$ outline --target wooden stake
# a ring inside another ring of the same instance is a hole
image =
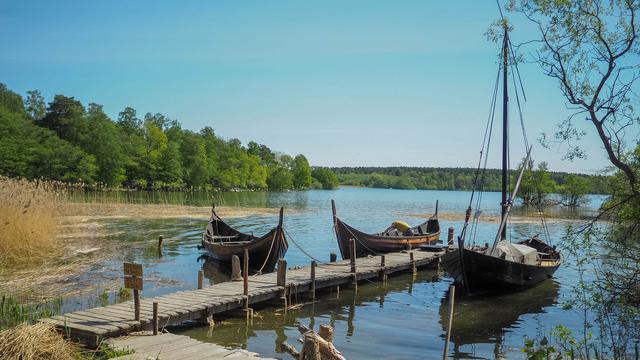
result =
[[[157,335],[158,333],[158,302],[153,302],[153,314],[152,321],[153,331],[153,335]]]
[[[198,280],[197,285],[198,283],[198,289],[203,289],[204,275],[204,269],[203,271],[202,269],[198,271]]]
[[[417,273],[417,268],[416,263],[414,257],[414,253],[412,250],[410,253],[409,251],[410,259],[411,269],[413,274],[416,275]]]
[[[158,252],[160,257],[162,257],[163,253],[162,252],[163,239],[163,235],[159,235],[158,242]]]
[[[330,262],[336,262],[337,258],[337,257],[336,253],[332,252],[330,254]]]
[[[244,307],[246,311],[249,307],[248,289],[249,287],[248,279],[249,273],[249,253],[247,248],[244,249],[243,262],[243,285],[244,303]]]
[[[286,260],[282,259],[278,259],[277,272],[277,286],[284,287],[286,286],[286,270],[287,264]]]
[[[134,317],[135,321],[140,321],[140,297],[139,290],[135,289],[133,289],[134,301]]]
[[[316,280],[315,282],[316,274],[316,265],[317,267],[316,261],[311,261],[310,275],[311,281],[311,287],[312,299],[316,300],[315,299],[316,287]]]
[[[448,246],[453,246],[454,236],[454,229],[453,227],[449,227],[448,230],[448,235],[447,239],[448,243]]]
[[[233,255],[231,259],[231,280],[233,281],[238,280],[242,277],[241,270],[240,260],[238,256],[237,255]]]
[[[386,268],[385,255],[381,255],[381,264],[380,262],[381,269],[379,273],[379,276],[383,282],[386,281],[387,277],[386,272]]]
[[[454,311],[455,288],[455,286],[451,284],[449,292],[449,314],[447,331],[446,336],[446,340],[443,355],[443,360],[446,360],[448,356],[449,343],[450,341]]]
[[[356,252],[355,239],[350,239],[349,242],[349,253],[350,257],[351,273],[355,273],[356,271]]]

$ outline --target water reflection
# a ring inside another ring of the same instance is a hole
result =
[[[475,346],[479,344],[494,344],[494,356],[504,355],[503,345],[506,333],[518,325],[521,321],[520,317],[525,314],[537,314],[544,313],[546,308],[556,305],[560,286],[555,280],[547,280],[530,289],[514,293],[503,294],[487,297],[456,298],[451,338],[453,357],[458,358],[468,358],[473,355]],[[440,323],[444,333],[448,324],[448,318],[449,296],[442,299],[440,310]]]
[[[395,335],[371,329],[380,326],[390,325],[395,326],[407,321],[401,315],[388,319],[379,313],[388,311],[394,312],[412,307],[422,312],[430,305],[412,297],[415,287],[422,287],[421,291],[433,292],[433,286],[439,285],[437,273],[433,271],[425,271],[416,276],[408,274],[392,278],[384,285],[380,282],[360,284],[356,292],[350,287],[340,289],[339,293],[332,289],[319,293],[317,300],[314,304],[307,295],[298,297],[297,304],[305,304],[298,308],[286,311],[279,307],[268,307],[256,308],[257,314],[251,323],[239,318],[219,319],[215,327],[193,328],[187,329],[181,333],[202,341],[213,342],[228,347],[243,348],[258,352],[263,356],[276,356],[281,353],[280,344],[285,341],[295,346],[300,335],[297,329],[297,324],[304,324],[316,329],[321,324],[330,324],[336,328],[336,337],[334,341],[337,347],[351,358],[367,358],[366,354],[371,354],[371,347],[379,346],[390,354],[397,354],[400,358],[405,357],[407,351],[400,351],[398,343],[385,341],[401,335],[407,328],[397,327]],[[376,345],[362,346],[374,340]],[[380,324],[371,321],[373,315]],[[438,302],[431,303],[434,311]]]

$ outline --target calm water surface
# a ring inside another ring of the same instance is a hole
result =
[[[242,319],[225,319],[214,328],[207,327],[180,329],[182,333],[204,341],[251,350],[265,356],[287,359],[292,357],[280,352],[279,343],[285,340],[299,347],[297,325],[329,323],[336,327],[335,345],[350,359],[406,359],[442,357],[450,279],[436,271],[421,271],[417,277],[406,275],[391,278],[385,287],[378,283],[362,283],[356,292],[342,288],[338,296],[330,292],[322,293],[318,303],[285,313],[269,307],[257,309],[260,315],[250,326]],[[340,190],[272,193],[260,192],[250,193],[206,194],[200,193],[155,195],[158,202],[175,202],[191,205],[208,205],[213,201],[221,205],[255,207],[285,207],[285,227],[296,243],[320,260],[327,261],[330,252],[340,253],[332,230],[330,199],[335,199],[339,216],[348,223],[367,232],[376,232],[386,228],[393,220],[402,219],[414,224],[423,221],[417,214],[432,214],[438,199],[440,212],[462,214],[468,205],[470,192],[345,188]],[[582,327],[582,314],[575,310],[563,310],[562,303],[571,297],[571,287],[579,281],[576,271],[568,266],[561,266],[554,278],[533,289],[513,294],[481,299],[457,299],[450,353],[454,358],[523,358],[521,350],[525,337],[541,337],[560,324],[579,332]],[[120,276],[122,260],[142,262],[145,268],[145,288],[141,296],[152,296],[174,291],[195,288],[198,269],[204,269],[209,283],[224,281],[224,275],[209,261],[197,260],[200,254],[197,247],[208,213],[203,213],[202,219],[109,221],[103,224],[116,235],[110,236],[123,244],[123,252],[115,259],[98,265],[84,276],[94,279],[97,274],[106,279],[116,279]],[[246,232],[261,234],[272,228],[277,221],[275,214],[228,219],[230,224]],[[543,231],[535,219],[530,222],[515,222],[508,234],[515,240]],[[560,244],[567,227],[579,220],[553,220],[549,220],[550,242]],[[494,222],[479,223],[476,233],[477,243],[491,242],[499,225]],[[600,205],[604,196],[590,196],[588,205],[579,213],[564,213],[562,208],[551,209],[555,214],[576,217],[586,216]],[[286,258],[289,266],[307,265],[310,259],[291,242]],[[498,214],[499,193],[484,193],[484,214]],[[85,297],[65,303],[65,309],[83,308],[92,301]],[[454,226],[457,234],[463,223],[442,218],[441,225],[445,238],[447,227]],[[165,236],[164,257],[158,257],[155,240],[160,233]]]

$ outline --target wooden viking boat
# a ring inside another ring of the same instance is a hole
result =
[[[244,256],[244,249],[247,249],[249,254],[249,268],[251,273],[265,273],[272,272],[277,264],[278,260],[284,257],[288,248],[288,243],[284,234],[283,225],[283,208],[280,209],[278,224],[271,231],[260,237],[240,232],[227,224],[215,213],[215,204],[212,208],[212,214],[206,229],[203,233],[201,245],[213,258],[223,262],[230,262],[233,255],[238,256],[242,264]]]
[[[438,220],[437,211],[438,207],[436,202],[436,211],[428,220],[421,224],[411,228],[413,235],[405,236],[396,229],[375,234],[369,234],[358,230],[347,224],[337,217],[336,210],[335,201],[332,199],[332,207],[334,227],[342,259],[350,259],[349,244],[349,240],[352,239],[356,240],[356,257],[361,257],[369,255],[375,255],[380,253],[395,252],[408,249],[417,248],[422,245],[434,243],[438,241],[440,236],[440,228]]]
[[[483,190],[478,181],[483,154],[488,154],[491,132],[492,116],[488,121],[485,136],[470,202],[466,213],[464,226],[458,239],[458,248],[443,255],[440,260],[445,269],[453,278],[456,284],[462,285],[467,294],[528,288],[546,279],[551,278],[562,262],[561,254],[556,249],[539,239],[537,235],[520,242],[512,243],[507,239],[507,222],[526,167],[530,162],[531,148],[528,144],[522,118],[521,123],[527,151],[526,156],[511,194],[508,193],[509,176],[508,171],[509,148],[508,133],[508,68],[510,64],[509,50],[511,46],[506,27],[501,51],[502,61],[501,67],[503,84],[502,164],[501,222],[491,247],[488,242],[483,246],[464,245],[472,209],[473,199],[476,189]],[[477,227],[477,219],[481,213],[478,203],[473,222]],[[549,238],[544,217],[541,217],[545,235]],[[494,98],[497,96],[498,87],[496,82]],[[491,113],[495,112],[495,99]],[[517,69],[512,69],[512,74],[517,74]]]

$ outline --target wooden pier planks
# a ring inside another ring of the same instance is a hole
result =
[[[142,300],[140,308],[140,322],[134,320],[134,301],[69,313],[42,320],[54,324],[69,336],[77,339],[94,348],[103,340],[138,331],[151,329],[153,301],[159,303],[158,320],[160,328],[181,323],[188,320],[199,320],[211,315],[235,309],[242,308],[244,302],[243,283],[239,281],[229,281],[194,290],[182,291]],[[381,267],[381,256],[373,256],[357,259],[355,281],[379,277],[380,271],[384,269],[388,275],[397,272],[411,270],[412,266],[409,252],[385,253],[385,267]],[[349,260],[334,263],[318,264],[315,275],[315,284],[316,290],[333,286],[353,283],[354,275],[351,271]],[[276,285],[277,281],[275,272],[270,274],[251,276],[249,280],[249,305],[280,298],[283,288]],[[286,277],[287,291],[291,294],[311,291],[310,266],[287,270]],[[442,252],[414,251],[414,260],[417,268],[435,264]]]
[[[134,350],[132,354],[126,355],[116,358],[118,360],[143,360],[152,359],[173,360],[191,358],[203,359],[248,360],[261,360],[258,354],[243,350],[237,350],[228,349],[218,345],[210,343],[205,343],[198,341],[186,336],[167,333],[156,335],[155,336],[148,332],[144,332],[107,340],[104,342],[112,348],[119,350]]]

